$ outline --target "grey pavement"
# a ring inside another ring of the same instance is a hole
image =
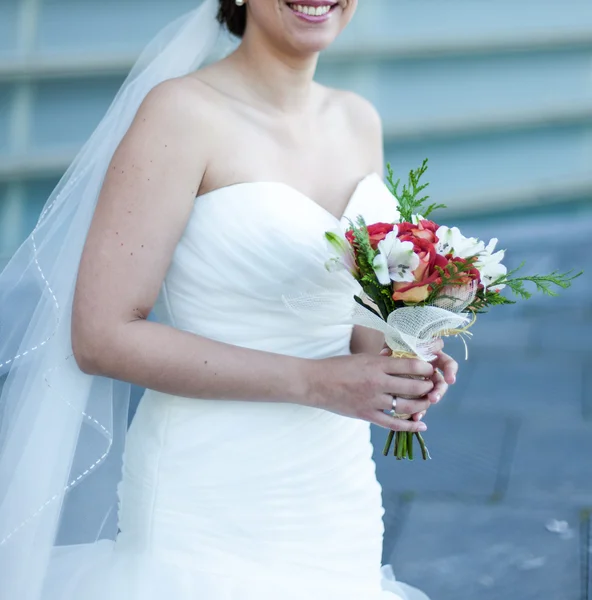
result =
[[[525,273],[579,267],[588,271],[557,298],[537,297],[510,307],[500,307],[482,316],[474,328],[467,362],[460,342],[453,340],[447,346],[461,364],[458,380],[442,403],[429,410],[425,437],[433,460],[403,462],[381,455],[386,432],[376,427],[372,431],[378,477],[383,487],[386,532],[383,561],[393,564],[397,577],[423,589],[434,600],[592,600],[592,389],[592,270],[589,265],[592,254],[592,207],[582,206],[577,212],[475,220],[461,224],[464,234],[500,238],[500,247],[506,248],[510,267],[526,259]]]

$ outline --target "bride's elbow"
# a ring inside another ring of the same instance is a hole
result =
[[[98,375],[100,370],[99,367],[99,363],[96,351],[93,348],[91,343],[82,336],[76,334],[73,329],[72,334],[72,347],[73,355],[79,369],[86,374],[93,375]]]
[[[104,345],[102,340],[104,337],[103,333],[95,328],[91,328],[88,323],[80,322],[74,317],[72,321],[71,335],[72,353],[79,369],[86,374],[93,375],[102,375],[104,370],[103,366],[105,353],[103,349]]]

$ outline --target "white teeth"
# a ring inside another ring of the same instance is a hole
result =
[[[312,16],[322,16],[326,14],[330,11],[332,7],[327,5],[315,7],[303,5],[292,5],[291,8],[297,12]]]

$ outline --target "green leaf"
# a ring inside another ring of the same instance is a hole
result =
[[[375,310],[371,307],[366,304],[359,296],[355,295],[354,294],[354,299],[356,303],[363,307],[375,315],[380,318],[382,318],[380,314]]]

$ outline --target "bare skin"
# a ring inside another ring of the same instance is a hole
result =
[[[446,384],[434,367],[443,368],[448,383],[453,383],[457,363],[442,353],[434,366],[417,360],[395,359],[379,355],[384,339],[370,331],[356,328],[352,337],[352,355],[312,361],[241,348],[145,320],[155,301],[177,245],[188,221],[196,196],[241,181],[281,181],[297,189],[339,218],[357,182],[370,172],[383,172],[381,121],[371,104],[353,94],[324,88],[312,81],[319,51],[328,45],[353,16],[356,0],[339,0],[329,27],[305,27],[291,13],[283,0],[249,0],[247,33],[238,51],[224,60],[184,77],[163,82],[149,93],[113,157],[96,208],[81,261],[73,307],[72,340],[75,358],[83,371],[130,382],[160,391],[185,397],[298,403],[362,419],[397,431],[422,431],[426,426],[418,420],[400,421],[382,412],[391,408],[392,396],[426,396],[418,401],[404,401],[396,409],[419,415],[446,393]],[[408,379],[403,375],[420,375],[426,380]]]

